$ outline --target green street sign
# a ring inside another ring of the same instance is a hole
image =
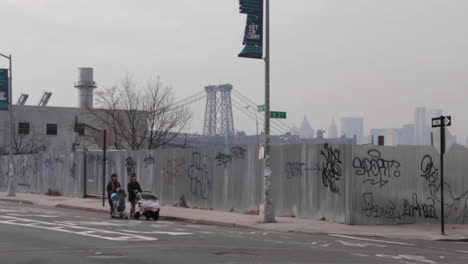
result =
[[[286,119],[287,117],[287,116],[286,112],[270,112],[270,116],[271,118],[282,119]]]
[[[265,105],[261,105],[257,106],[257,112],[264,112],[265,110]]]

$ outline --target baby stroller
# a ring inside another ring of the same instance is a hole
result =
[[[118,188],[115,193],[111,194],[111,198],[114,209],[112,214],[111,217],[113,218],[128,219],[128,215],[127,217],[124,212],[126,208],[125,202],[126,194],[124,189],[120,188]]]
[[[160,206],[158,198],[152,193],[150,192],[144,192],[140,193],[137,193],[136,198],[137,203],[138,205],[138,209],[136,213],[135,214],[135,219],[139,219],[141,216],[145,216],[146,220],[153,218],[155,221],[160,219],[159,218]]]

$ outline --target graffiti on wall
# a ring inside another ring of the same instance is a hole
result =
[[[197,152],[192,153],[192,158],[191,163],[187,170],[187,175],[190,180],[190,188],[192,195],[200,198],[204,200],[208,199],[208,194],[211,184],[208,173],[206,161],[207,156]]]
[[[222,167],[227,168],[228,164],[231,164],[233,159],[231,154],[226,154],[219,152],[215,157],[216,163],[217,161],[217,166],[224,166]]]
[[[32,163],[28,157],[25,156],[20,158],[13,162],[14,168],[13,172],[14,171],[17,182],[17,185],[20,186],[27,187],[27,188],[31,187],[32,181],[32,174],[27,172],[33,168],[33,164]]]
[[[154,165],[155,163],[155,159],[151,154],[147,154],[149,155],[146,155],[143,162],[144,162],[145,169],[146,168],[147,168]]]
[[[245,149],[242,147],[232,147],[231,150],[231,154],[233,159],[245,159],[245,157],[246,149]]]
[[[341,178],[342,174],[342,169],[341,152],[339,149],[331,147],[327,144],[324,144],[324,148],[320,152],[321,158],[323,159],[322,163],[318,164],[314,170],[318,171],[320,176],[322,177],[322,182],[325,188],[328,188],[331,192],[336,193],[340,193],[340,189],[338,183]]]
[[[390,179],[395,178],[399,178],[401,174],[400,169],[401,163],[395,160],[387,160],[383,158],[381,152],[376,149],[372,149],[368,151],[368,157],[361,158],[359,157],[354,158],[352,165],[355,170],[355,174],[359,176],[366,176],[366,179],[361,183],[368,183],[382,187],[388,183]]]
[[[465,191],[458,195],[454,193],[452,185],[444,181],[444,206],[446,209],[446,217],[454,215],[457,221],[463,223],[468,222],[468,190]],[[434,164],[433,159],[430,155],[425,155],[421,161],[421,172],[420,176],[424,178],[429,187],[430,193],[427,199],[431,201],[435,204],[436,202],[440,204],[441,201],[440,196],[441,182],[439,176],[439,171]]]
[[[130,177],[131,174],[134,173],[135,173],[136,165],[137,164],[133,157],[130,156],[125,159],[125,167],[127,172],[127,176]]]
[[[393,219],[400,219],[400,213],[397,211],[396,206],[394,202],[390,201],[383,205],[378,204],[374,202],[374,197],[373,193],[364,193],[363,196],[363,206],[362,210],[364,214],[368,217],[378,218]]]
[[[303,175],[303,171],[307,169],[305,169],[306,164],[301,162],[287,162],[286,165],[286,169],[285,167],[287,178],[289,179]]]
[[[164,184],[169,185],[175,184],[176,179],[182,177],[183,168],[185,167],[186,163],[185,159],[183,158],[177,158],[173,159],[168,159],[163,169],[163,178]]]

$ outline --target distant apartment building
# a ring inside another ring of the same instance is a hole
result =
[[[383,137],[384,139],[384,145],[387,146],[395,146],[400,144],[399,142],[401,138],[401,129],[391,128],[385,128],[383,129],[371,129],[371,142],[373,142],[375,146],[376,144],[377,146],[379,137]]]
[[[415,131],[414,135],[415,145],[431,145],[431,132],[435,132],[437,130],[432,129],[431,124],[432,118],[439,117],[443,115],[443,111],[440,109],[429,109],[425,107],[417,107],[415,110]]]
[[[406,124],[400,129],[400,133],[399,144],[402,145],[415,145],[415,124]]]
[[[328,129],[328,138],[338,138],[338,131],[336,123],[334,119],[335,118],[333,118],[331,123]]]
[[[364,132],[364,119],[362,118],[350,117],[343,117],[345,118],[341,118],[340,122],[341,136],[345,136],[347,138],[354,138],[355,136],[357,144],[363,144]]]

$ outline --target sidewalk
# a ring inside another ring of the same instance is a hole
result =
[[[440,235],[440,225],[430,224],[388,225],[362,226],[353,226],[323,221],[308,219],[281,217],[276,217],[277,223],[271,224],[258,223],[259,217],[255,215],[195,209],[190,209],[168,206],[161,206],[161,220],[167,220],[180,221],[198,224],[219,225],[217,226],[251,228],[268,231],[293,232],[316,234],[316,233],[368,236],[404,239],[443,240],[458,240],[468,241],[468,224],[464,225],[446,225],[446,236]],[[106,200],[106,206],[102,208],[102,200],[91,198],[86,199],[65,197],[61,196],[51,196],[35,194],[17,193],[17,197],[7,197],[5,192],[0,192],[0,201],[18,202],[42,206],[64,208],[97,212],[109,213],[109,208]]]

